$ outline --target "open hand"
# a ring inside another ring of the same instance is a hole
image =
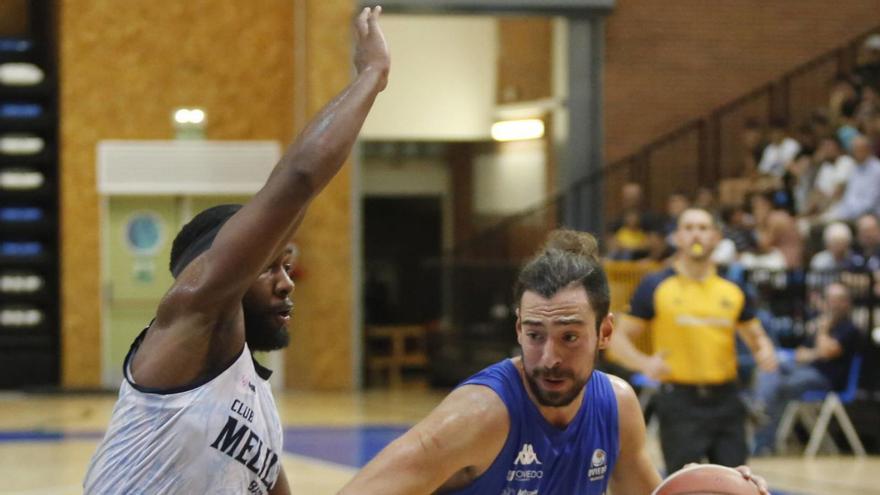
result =
[[[378,21],[382,8],[378,6],[373,8],[364,8],[360,13],[355,21],[356,35],[356,46],[354,62],[358,75],[370,70],[375,70],[380,77],[379,91],[386,87],[388,75],[390,68],[390,57],[386,42]]]
[[[664,350],[649,357],[641,371],[647,377],[655,381],[662,381],[663,378],[670,373],[670,369],[668,365],[665,361],[665,356],[669,353]]]

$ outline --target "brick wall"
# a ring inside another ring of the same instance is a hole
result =
[[[606,21],[605,99],[606,157],[612,161],[635,151],[640,146],[689,119],[696,117],[752,89],[880,24],[880,0],[848,0],[844,2],[829,0],[677,0],[673,2],[659,2],[655,0],[618,0],[615,9]]]

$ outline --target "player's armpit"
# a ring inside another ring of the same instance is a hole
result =
[[[499,397],[488,388],[480,386],[463,386],[454,391],[424,419],[399,438],[390,444],[363,468],[339,493],[343,495],[425,495],[433,493],[453,477],[461,483],[460,472],[470,472],[477,476],[487,469],[503,447],[509,430],[509,418],[506,407]]]
[[[649,495],[661,481],[659,473],[650,460],[646,447],[646,429],[643,416],[636,395],[628,383],[618,377],[610,376],[618,403],[618,421],[620,440],[620,454],[611,477],[610,486],[612,493],[639,495]]]

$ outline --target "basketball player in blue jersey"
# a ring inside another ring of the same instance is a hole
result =
[[[341,168],[378,93],[385,88],[391,62],[378,20],[382,8],[364,9],[356,20],[356,79],[315,117],[281,159],[260,191],[245,206],[226,205],[203,211],[180,231],[173,244],[171,266],[176,281],[160,302],[155,319],[136,340],[124,362],[124,379],[108,430],[91,461],[83,486],[87,494],[286,494],[291,492],[279,458],[282,452],[282,428],[267,379],[268,371],[253,361],[250,351],[279,349],[287,344],[287,325],[292,308],[291,251],[288,243],[312,200]]]
[[[552,233],[545,247],[521,269],[515,289],[517,312],[516,332],[523,356],[496,363],[466,380],[423,420],[383,450],[340,491],[345,495],[409,495],[439,493],[470,495],[602,495],[610,491],[624,495],[649,495],[662,481],[645,449],[645,425],[637,398],[626,381],[594,370],[599,350],[607,347],[613,330],[608,283],[596,253],[596,240],[588,234],[562,230]],[[764,495],[769,495],[765,482],[740,466],[744,477],[753,479]]]

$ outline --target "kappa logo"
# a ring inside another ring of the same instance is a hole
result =
[[[533,480],[543,478],[543,471],[539,469],[535,470],[529,469],[514,469],[508,470],[507,477],[507,481],[527,482]],[[542,464],[534,451],[532,444],[525,443],[522,447],[517,456],[514,462],[514,466],[520,465],[525,466],[530,466],[535,464],[540,465]],[[520,495],[518,492],[516,495]]]
[[[591,459],[591,465],[588,471],[588,476],[590,481],[596,481],[604,478],[607,470],[607,455],[605,451],[601,449],[595,449]]]
[[[532,445],[528,443],[522,445],[522,447],[514,463],[516,465],[529,465],[536,464],[540,465],[542,464],[535,453]]]

